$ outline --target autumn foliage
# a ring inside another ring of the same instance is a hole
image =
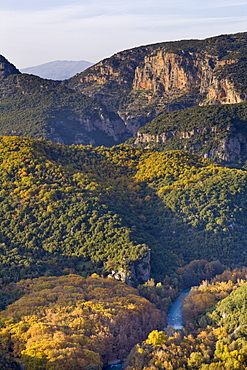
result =
[[[32,280],[27,280],[17,283],[15,288],[22,292],[22,297],[7,307],[1,314],[0,346],[1,352],[20,359],[27,370],[42,369],[83,369],[90,364],[96,369],[101,369],[103,363],[116,359],[123,359],[134,345],[145,338],[150,331],[157,327],[162,327],[162,314],[147,300],[139,296],[135,289],[113,279],[105,279],[95,276],[86,279],[77,275],[69,275],[60,278],[52,277],[45,277]]]

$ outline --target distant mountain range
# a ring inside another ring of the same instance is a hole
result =
[[[33,74],[38,76],[42,78],[56,80],[63,80],[68,79],[76,74],[81,72],[94,64],[85,60],[75,61],[58,60],[39,65],[25,68],[21,69],[21,73]]]
[[[104,60],[69,78],[60,75],[44,78],[31,74],[22,73],[4,57],[0,55],[0,336],[0,369],[11,370],[57,369],[61,370],[74,369],[101,370],[124,359],[132,346],[139,342],[123,366],[126,370],[178,368],[200,370],[247,369],[247,323],[246,319],[247,287],[241,287],[247,276],[247,32],[198,40],[187,40],[142,46],[120,52]],[[157,331],[165,327],[164,316],[178,292],[197,284],[204,283],[192,292],[184,306],[188,327],[177,332],[170,327],[165,333]],[[122,282],[137,286],[142,297],[133,289]],[[142,342],[152,328],[158,329],[148,335],[147,342]],[[213,306],[232,291],[229,298]],[[215,275],[215,285],[208,286]],[[156,305],[160,313],[144,297]]]
[[[235,34],[218,36],[202,40],[187,40],[154,44],[138,47],[120,52],[94,65],[64,81],[56,81],[22,73],[2,56],[0,60],[0,88],[1,100],[0,135],[9,135],[28,136],[34,138],[41,138],[64,144],[78,144],[98,146],[111,146],[122,143],[136,135],[138,136],[129,145],[153,146],[153,140],[159,146],[160,150],[185,149],[215,160],[219,159],[228,162],[238,162],[240,157],[247,157],[247,119],[246,114],[247,88],[247,32]],[[229,107],[238,105],[243,104],[239,109]]]

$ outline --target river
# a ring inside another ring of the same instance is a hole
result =
[[[189,295],[190,289],[191,288],[188,288],[183,291],[172,304],[168,312],[167,319],[167,327],[172,326],[175,328],[173,329],[182,329],[183,327],[182,311],[182,307],[183,299]]]
[[[172,326],[176,329],[182,329],[183,327],[182,311],[182,307],[183,299],[189,295],[190,289],[191,288],[188,288],[183,291],[176,299],[172,304],[168,312],[167,319],[167,327]],[[112,365],[107,367],[106,370],[118,370],[122,369],[123,364],[119,364],[117,365]]]

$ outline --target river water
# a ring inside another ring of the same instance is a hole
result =
[[[172,304],[168,312],[167,319],[167,327],[171,326],[175,329],[182,329],[183,327],[182,311],[182,307],[183,299],[189,295],[190,289],[191,288],[188,288],[183,291]],[[123,364],[119,364],[117,365],[112,365],[107,367],[106,370],[118,370],[122,369]]]
[[[190,287],[182,292],[172,304],[168,312],[167,319],[167,327],[172,326],[175,328],[173,329],[182,329],[183,327],[182,311],[182,307],[183,299],[189,295],[190,289]]]

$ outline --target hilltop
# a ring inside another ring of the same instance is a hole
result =
[[[203,40],[188,40],[147,45],[120,52],[102,61],[71,78],[63,82],[47,80],[21,73],[3,57],[1,57],[1,109],[3,113],[0,122],[0,134],[26,136],[45,139],[67,144],[86,144],[111,146],[123,142],[137,133],[138,129],[164,112],[178,110],[194,106],[234,104],[246,101],[246,44],[247,32],[230,35],[223,35]]]
[[[66,146],[45,141],[14,137],[2,137],[0,141],[0,156],[1,190],[0,194],[1,240],[0,250],[1,256],[1,277],[3,282],[8,282],[45,275],[60,275],[70,271],[79,273],[85,276],[95,272],[105,276],[110,275],[130,283],[145,282],[151,277],[159,281],[171,274],[179,267],[199,259],[205,259],[209,261],[219,261],[229,266],[246,263],[247,187],[247,175],[245,171],[220,167],[196,155],[181,151],[157,152],[137,149],[124,146],[116,146],[109,149],[102,147],[94,148],[90,146]]]
[[[219,163],[223,163],[228,166],[245,167],[247,156],[247,103],[237,103],[239,104],[219,105],[213,105],[202,107],[192,107],[182,110],[163,113],[142,128],[138,130],[137,135],[127,141],[128,145],[133,145],[137,147],[150,148],[161,151],[172,150],[176,149],[185,150],[195,153],[205,158],[208,158]]]
[[[63,80],[68,79],[78,73],[82,72],[87,68],[93,65],[93,63],[84,60],[76,61],[58,60],[54,61],[35,66],[20,69],[22,73],[33,74],[45,79],[59,80]]]

